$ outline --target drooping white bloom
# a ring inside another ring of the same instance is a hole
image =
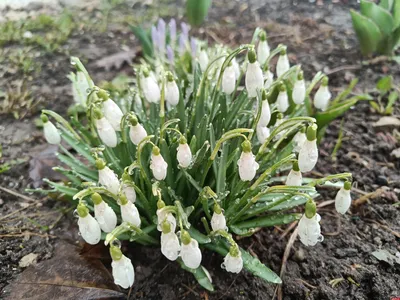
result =
[[[135,203],[136,199],[136,193],[134,188],[128,184],[124,183],[122,185],[122,193],[123,193],[129,202]]]
[[[271,118],[271,114],[268,100],[263,100],[262,102],[260,120],[259,118],[258,126],[267,126],[269,123]]]
[[[300,171],[292,169],[289,173],[286,180],[286,185],[289,186],[301,186],[302,184],[302,175]]]
[[[219,213],[215,212],[214,212],[212,217],[211,220],[211,227],[213,231],[222,230],[226,230],[227,228],[226,223],[226,219],[222,212]]]
[[[306,93],[306,89],[304,79],[300,79],[302,80],[296,80],[294,86],[292,93],[292,98],[295,104],[301,104],[304,102]]]
[[[321,235],[321,231],[319,222],[321,218],[319,214],[315,214],[312,218],[309,218],[304,214],[300,220],[298,226],[298,232],[301,242],[306,246],[313,246],[318,242],[322,242],[323,240],[323,236]]]
[[[153,174],[154,177],[158,180],[163,180],[166,178],[168,165],[165,161],[161,154],[158,151],[158,154],[151,153],[151,160],[150,169],[152,170]]]
[[[147,133],[143,126],[139,123],[138,123],[135,125],[130,126],[129,136],[133,144],[138,145],[146,136],[147,138]]]
[[[138,210],[135,205],[135,204],[127,200],[125,204],[120,203],[121,212],[121,216],[123,221],[128,222],[135,226],[140,227],[141,223],[140,215],[139,214]]]
[[[93,245],[97,244],[100,240],[101,236],[101,230],[99,225],[95,218],[88,213],[83,217],[79,216],[78,222],[79,230],[80,234],[85,241],[89,244]]]
[[[265,80],[264,87],[265,89],[269,89],[273,82],[274,76],[274,74],[268,70],[267,70],[265,74],[264,75]]]
[[[239,174],[242,181],[250,181],[254,178],[259,167],[259,164],[256,162],[255,157],[251,151],[249,152],[242,151],[241,155],[237,163],[239,168]]]
[[[163,255],[167,258],[172,261],[174,261],[178,258],[180,251],[181,247],[177,236],[174,231],[170,231],[170,232],[161,234],[161,251]]]
[[[257,126],[256,131],[257,137],[260,144],[263,144],[270,135],[270,129],[268,127],[264,126]]]
[[[232,62],[232,65],[235,72],[235,76],[236,80],[240,77],[240,67],[235,57],[234,57],[231,62]]]
[[[308,172],[312,170],[315,166],[318,160],[318,152],[317,143],[316,139],[310,141],[307,139],[303,144],[299,153],[298,158],[299,167],[301,172]]]
[[[237,256],[233,256],[228,252],[229,253],[225,256],[224,261],[221,265],[222,268],[229,272],[234,273],[238,273],[242,270],[243,266],[243,260],[240,252],[239,250],[239,254]]]
[[[208,55],[205,49],[200,50],[199,59],[200,68],[202,72],[205,72],[209,63],[209,60]]]
[[[122,255],[120,259],[118,260],[113,260],[111,266],[112,264],[112,273],[114,280],[115,283],[125,289],[126,289],[132,286],[134,282],[135,275],[133,266],[130,259],[123,255]]]
[[[315,95],[314,100],[314,105],[316,108],[321,110],[324,111],[328,108],[329,104],[329,100],[331,99],[331,94],[329,90],[328,85],[321,84]]]
[[[279,93],[276,101],[278,110],[282,113],[286,112],[286,111],[289,107],[288,95],[286,89],[282,88]]]
[[[230,95],[235,89],[236,83],[236,77],[235,70],[233,64],[230,65],[225,68],[222,78],[222,91],[226,94]]]
[[[98,170],[99,184],[103,186],[109,191],[114,194],[117,195],[119,191],[119,186],[120,184],[117,176],[109,167],[105,166],[104,167],[104,168]]]
[[[161,208],[156,211],[157,217],[157,229],[158,231],[162,231],[162,224],[165,220],[166,221],[171,225],[170,230],[173,232],[175,232],[176,226],[176,219],[171,212],[169,212],[165,209]]]
[[[180,253],[182,260],[187,267],[193,269],[195,269],[199,267],[202,259],[202,255],[198,245],[198,243],[195,239],[191,239],[189,244],[186,244],[182,243],[181,248],[181,253]]]
[[[116,226],[117,222],[117,217],[114,211],[106,202],[102,201],[98,204],[94,204],[94,211],[95,217],[102,231],[106,232],[107,233],[111,232]]]
[[[270,49],[268,44],[266,40],[260,40],[260,41],[257,48],[257,54],[258,62],[261,64],[259,65],[264,65],[267,59],[270,54]]]
[[[107,146],[113,148],[117,146],[117,135],[114,129],[109,121],[104,117],[101,118],[96,120],[96,126],[98,134],[102,142]]]
[[[351,186],[349,184],[348,188],[350,189],[346,189],[347,186],[342,187],[338,192],[335,198],[335,207],[337,212],[344,215],[348,210],[350,207],[351,203],[351,199],[350,190]]]
[[[295,143],[293,151],[297,153],[300,151],[305,141],[307,140],[305,132],[304,132],[298,131],[300,132],[297,132],[293,139],[294,145]]]
[[[58,130],[53,123],[47,120],[46,122],[43,122],[44,137],[49,144],[60,144],[61,140],[61,138],[60,134]]]
[[[121,120],[123,116],[123,113],[117,104],[111,99],[107,99],[107,100],[103,102],[103,108],[102,113],[103,111],[104,116],[109,122],[115,131],[121,131],[120,124],[121,124]]]
[[[143,94],[145,99],[149,102],[152,103],[158,103],[160,100],[161,95],[160,93],[160,89],[154,77],[150,76],[143,76],[141,80]]]
[[[248,63],[246,73],[245,81],[246,89],[248,93],[248,98],[252,98],[257,96],[257,90],[259,90],[263,87],[264,83],[262,71],[257,61],[253,62],[255,63]]]
[[[277,77],[279,77],[281,76],[290,69],[290,66],[288,57],[286,53],[286,51],[282,52],[281,53],[279,56],[276,68]]]
[[[187,143],[181,144],[183,143],[180,143],[177,150],[177,159],[180,167],[185,168],[187,168],[190,164],[192,160],[192,155],[191,150],[188,144]]]
[[[180,95],[178,86],[174,80],[171,81],[167,80],[165,87],[165,98],[166,102],[172,106],[176,106],[179,102]]]

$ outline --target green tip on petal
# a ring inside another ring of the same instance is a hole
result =
[[[251,144],[249,140],[246,140],[241,144],[243,152],[247,152],[245,153],[251,152]]]
[[[174,77],[172,73],[171,72],[167,72],[166,77],[168,81],[169,82],[173,82],[174,81]]]
[[[162,228],[162,232],[165,234],[169,233],[170,231],[171,233],[171,227],[170,223],[166,220],[165,219],[162,223],[161,228]]]
[[[186,138],[182,135],[181,136],[179,140],[179,143],[182,144],[186,144],[187,142]]]
[[[113,261],[117,261],[121,259],[123,254],[122,253],[121,249],[119,247],[111,245],[110,248],[110,255]]]
[[[119,197],[119,201],[121,205],[126,205],[128,203],[128,199],[127,198],[124,194],[120,194]]]
[[[80,203],[79,203],[77,207],[77,212],[79,216],[79,217],[84,218],[89,214],[89,210],[88,209],[85,205],[86,204]]]
[[[344,184],[344,189],[347,190],[351,190],[351,185],[353,184],[349,181],[345,181]]]
[[[42,112],[41,119],[43,123],[47,123],[49,120],[47,116],[48,115],[46,115],[43,113]]]
[[[312,141],[316,139],[318,126],[316,125],[318,124],[314,124],[310,126],[308,126],[306,133],[307,139],[310,141]]]
[[[279,91],[281,92],[285,92],[286,91],[286,87],[282,82],[279,87]]]
[[[316,213],[316,203],[312,200],[311,199],[307,201],[305,207],[305,213],[306,217],[310,219],[314,217]]]
[[[283,48],[280,52],[280,55],[283,56],[287,54],[286,49],[285,47],[284,50]]]
[[[97,92],[97,96],[103,100],[104,100],[104,101],[109,99],[109,95],[107,91],[103,89],[101,89]]]
[[[255,63],[257,58],[256,53],[254,49],[250,49],[248,52],[248,59],[250,63]]]
[[[330,79],[326,76],[324,76],[321,83],[323,86],[328,86],[329,80]]]
[[[132,126],[136,126],[138,124],[138,120],[136,116],[132,114],[133,115],[129,115],[128,119]]]
[[[96,168],[99,170],[101,170],[105,168],[106,164],[104,161],[105,160],[99,159],[97,159],[95,163]]]
[[[297,76],[297,80],[299,80],[300,81],[304,79],[304,76],[303,71],[300,71]]]
[[[259,35],[260,40],[262,41],[266,41],[267,36],[265,31],[263,30],[262,30]]]
[[[185,230],[182,230],[181,233],[181,240],[182,244],[187,245],[191,242],[191,237],[189,233]]]
[[[300,171],[298,163],[298,161],[297,160],[293,162],[292,169],[297,172]]]
[[[219,204],[215,203],[214,206],[214,212],[218,214],[221,214],[222,213],[221,206],[220,208]]]
[[[103,201],[101,195],[98,193],[93,193],[91,197],[92,200],[95,205],[98,205]]]

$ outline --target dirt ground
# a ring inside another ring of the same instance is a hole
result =
[[[277,292],[282,299],[389,299],[400,295],[400,263],[380,261],[370,253],[383,248],[393,254],[400,252],[400,210],[398,205],[400,190],[400,160],[391,154],[400,144],[394,136],[394,126],[376,127],[372,125],[382,117],[366,102],[358,104],[345,114],[343,129],[344,136],[335,161],[330,157],[339,135],[341,121],[337,120],[331,124],[320,147],[320,160],[313,175],[347,172],[352,172],[356,184],[352,196],[356,203],[345,216],[339,216],[328,201],[334,199],[335,190],[324,188],[318,200],[322,231],[325,240],[314,247],[304,247],[297,239],[290,250],[280,290],[244,271],[235,276],[220,269],[221,260],[219,256],[206,252],[204,262],[212,277],[216,291],[212,293],[204,291],[190,275],[163,257],[158,249],[128,246],[136,273],[135,283],[128,295],[128,299],[272,299]],[[10,170],[0,175],[0,298],[17,299],[55,299],[56,295],[63,295],[62,299],[126,299],[126,295],[110,282],[108,269],[110,263],[102,247],[86,248],[76,243],[76,229],[70,207],[65,203],[26,193],[24,189],[40,185],[40,177],[54,176],[47,166],[55,165],[54,149],[48,147],[34,123],[40,108],[50,108],[64,115],[72,100],[69,81],[66,77],[70,70],[69,55],[79,56],[85,63],[95,81],[110,80],[120,73],[133,74],[128,64],[106,64],[106,68],[99,66],[98,61],[125,50],[136,52],[139,46],[128,29],[117,22],[111,22],[105,31],[81,28],[72,34],[59,51],[34,56],[42,70],[26,74],[12,68],[12,63],[6,60],[1,69],[0,88],[15,90],[24,77],[23,92],[31,91],[32,98],[41,101],[19,121],[9,114],[0,116],[0,139],[4,152],[0,163],[10,162],[14,164]],[[360,79],[356,92],[371,91],[381,76],[392,74],[395,83],[400,84],[400,67],[393,62],[381,61],[363,64],[351,25],[349,9],[357,7],[356,1],[325,2],[322,6],[306,1],[239,1],[215,0],[205,27],[196,31],[199,37],[208,39],[209,43],[225,42],[233,46],[248,42],[256,26],[266,28],[272,48],[282,42],[287,45],[291,63],[301,63],[307,79],[322,70],[329,75],[331,90],[336,94],[356,76]],[[262,230],[251,237],[241,239],[239,243],[277,273],[281,273],[282,259],[293,230],[283,227]],[[149,2],[144,4],[136,3],[130,14],[132,19],[140,19],[141,12],[157,9],[167,16],[176,13],[174,1],[165,1],[162,11]],[[93,7],[80,12],[99,20],[102,16]],[[3,51],[16,51],[21,45],[12,44],[3,46]],[[27,268],[21,266],[21,258],[35,264]],[[393,115],[399,119],[400,107],[398,100]],[[66,282],[70,283],[61,293],[59,287]],[[125,11],[126,6],[119,6],[115,10]],[[87,269],[76,269],[76,265],[84,265]],[[68,279],[62,279],[65,272],[71,275]],[[62,269],[59,265],[67,265],[69,269]],[[182,9],[177,9],[178,15],[182,16]]]

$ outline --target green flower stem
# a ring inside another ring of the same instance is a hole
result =
[[[71,132],[78,141],[80,141],[82,140],[80,136],[64,118],[58,114],[50,110],[42,110],[42,113],[46,114],[52,117],[59,123],[63,126],[70,132]]]
[[[117,237],[127,232],[131,232],[135,238],[137,235],[141,241],[146,242],[150,244],[157,245],[159,244],[159,241],[151,236],[147,233],[138,227],[135,226],[128,222],[124,222],[117,226],[110,234],[109,232],[106,236],[105,243],[106,245],[110,244],[115,240],[119,238]]]
[[[275,57],[278,53],[279,55],[282,50],[286,50],[287,47],[285,45],[281,44],[279,44],[278,47],[271,51],[270,54],[265,63],[264,66],[261,66],[264,72],[265,70],[266,72],[266,68],[268,67],[271,60],[274,56]]]
[[[103,187],[90,187],[83,190],[82,190],[73,196],[73,200],[77,200],[81,201],[82,200],[86,197],[95,193],[103,194],[113,199],[117,202],[118,200],[118,196],[112,193],[105,188]]]
[[[164,123],[165,119],[165,85],[166,79],[164,75],[162,82],[161,94],[160,101],[160,110],[159,114],[160,120],[160,127],[162,127]]]
[[[211,232],[210,236],[213,237],[221,236],[225,238],[231,246],[237,246],[237,245],[233,238],[231,234],[224,230],[219,230]]]
[[[260,91],[257,92],[257,96],[256,98],[258,102],[258,106],[257,113],[252,126],[253,132],[250,132],[248,138],[249,141],[251,142],[258,123],[261,116],[262,106],[262,102],[265,101],[269,101],[266,99],[267,100],[262,100],[262,96],[260,93]]]
[[[155,135],[150,135],[146,137],[138,144],[137,151],[137,162],[140,167],[141,178],[144,178],[145,181],[148,186],[151,187],[151,183],[142,165],[142,161],[141,156],[144,146],[148,143],[155,145],[151,142],[151,140],[154,136]]]
[[[201,221],[203,224],[205,230],[207,234],[208,235],[209,235],[211,231],[207,220],[204,216],[203,218],[202,216]]]
[[[314,110],[313,105],[311,105],[310,97],[309,96],[315,85],[325,77],[325,76],[322,72],[318,72],[313,78],[306,90],[305,105],[305,106],[307,110],[307,114],[311,116],[312,115],[314,115]]]
[[[347,180],[351,180],[352,178],[352,174],[350,173],[339,173],[341,174],[330,175],[323,178],[317,179],[309,183],[308,186],[310,186],[314,187],[318,185],[327,181],[334,180],[342,179]]]

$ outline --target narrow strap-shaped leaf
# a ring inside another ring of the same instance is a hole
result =
[[[249,220],[235,224],[232,226],[234,227],[242,229],[246,229],[260,227],[268,227],[286,224],[290,223],[301,218],[301,214],[294,213],[292,214],[277,214],[260,217]]]
[[[371,1],[362,0],[360,3],[360,10],[363,16],[364,16],[373,21],[379,28],[381,32],[385,35],[390,35],[393,29],[393,19],[391,15],[388,10],[385,9]]]
[[[129,25],[129,27],[141,43],[143,51],[146,57],[147,56],[152,57],[153,55],[153,46],[148,34],[146,33],[144,29],[139,26],[137,26]]]
[[[98,176],[96,172],[97,171],[91,170],[85,166],[84,166],[82,162],[78,162],[73,160],[69,157],[65,155],[57,153],[57,157],[61,162],[65,164],[78,173],[80,173],[92,179],[92,181],[96,182],[98,180]]]
[[[211,242],[211,239],[207,236],[202,233],[192,226],[188,229],[188,231],[191,237],[195,239],[200,244],[206,244]]]
[[[212,284],[210,276],[207,270],[202,266],[200,266],[196,269],[192,269],[186,266],[183,262],[181,258],[176,259],[179,263],[182,269],[188,271],[193,274],[195,278],[201,286],[209,291],[214,291],[214,288]]]

